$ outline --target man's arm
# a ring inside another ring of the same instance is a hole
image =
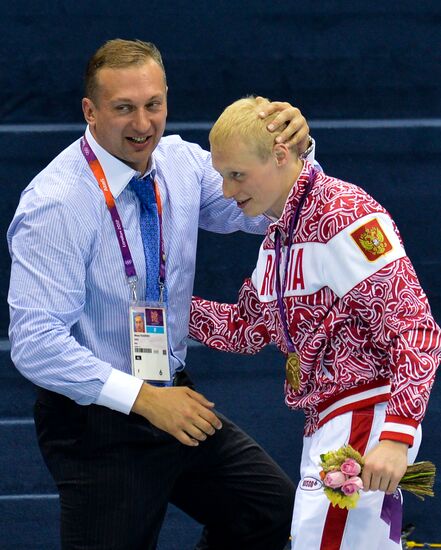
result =
[[[79,212],[72,212],[67,205],[57,201],[32,195],[29,207],[19,208],[8,233],[8,237],[12,259],[11,280],[9,296],[11,319],[10,327],[11,353],[14,364],[23,375],[37,385],[67,396],[83,406],[94,403],[128,414],[131,410],[143,416],[157,427],[168,432],[186,445],[195,445],[221,427],[220,421],[212,411],[214,404],[188,388],[155,388],[101,360],[74,338],[70,331],[83,315],[86,304],[86,265],[93,261],[93,244],[84,228],[86,222]]]
[[[39,386],[63,394],[84,405],[94,402],[111,371],[111,365],[99,359],[88,349],[80,345],[70,332],[84,311],[86,295],[86,263],[92,259],[85,251],[90,247],[83,229],[85,223],[62,202],[47,198],[30,191],[22,201],[8,231],[8,239],[12,261],[9,293],[11,357],[15,365],[24,376]]]

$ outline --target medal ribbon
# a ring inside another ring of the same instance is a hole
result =
[[[389,534],[389,539],[398,544],[401,540],[401,532],[403,509],[401,496],[399,491],[397,491],[393,494],[385,494],[380,517],[390,527]]]
[[[133,260],[124,231],[123,225],[116,206],[114,198],[111,192],[105,175],[101,165],[98,159],[88,143],[84,135],[80,141],[81,150],[93,173],[104,196],[106,204],[111,216],[123,260],[126,276],[129,284],[132,290],[132,300],[137,302],[136,289],[136,284],[138,279]],[[156,181],[154,181],[154,189],[158,212],[160,236],[160,252],[159,283],[161,289],[163,289],[165,284],[165,257],[163,241],[162,220],[162,204],[158,188]]]
[[[276,278],[275,283],[277,301],[285,337],[287,348],[289,353],[293,353],[296,351],[290,335],[285,305],[283,298],[287,286],[289,259],[289,250],[295,238],[295,233],[302,208],[314,184],[316,172],[314,169],[313,177],[306,187],[300,199],[294,215],[291,219],[288,231],[287,253],[283,279],[283,283],[281,283],[280,277],[281,247],[282,249],[280,231],[278,228],[275,233],[275,260],[276,264],[275,275]]]

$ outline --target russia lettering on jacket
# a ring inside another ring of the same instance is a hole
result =
[[[289,250],[289,260],[286,287],[286,293],[298,290],[305,290],[305,282],[303,266],[303,259],[304,247],[291,246]],[[260,256],[259,261],[260,265],[262,258],[265,264],[262,280],[258,286],[260,298],[266,301],[265,298],[275,299],[276,283],[276,275],[275,254],[274,250],[268,250],[266,255],[266,260]],[[283,281],[285,266],[286,249],[284,249],[282,265],[280,267],[280,273],[281,281]]]

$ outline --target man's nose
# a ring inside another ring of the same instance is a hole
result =
[[[149,129],[151,124],[150,119],[149,113],[143,109],[138,109],[135,113],[133,121],[133,125],[135,130],[140,133],[145,133]]]

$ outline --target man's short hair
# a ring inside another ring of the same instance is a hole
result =
[[[155,61],[161,68],[164,74],[164,81],[166,81],[166,76],[161,54],[156,46],[152,43],[139,40],[133,40],[113,39],[103,44],[90,59],[87,65],[85,76],[85,96],[96,102],[98,86],[97,75],[100,69],[105,68],[125,68],[134,65],[141,65],[151,60]]]
[[[266,99],[257,101],[254,96],[250,96],[238,100],[228,106],[223,112],[212,127],[209,135],[209,139],[211,147],[220,149],[235,139],[239,139],[253,150],[262,161],[266,161],[272,152],[276,137],[281,133],[282,129],[272,132],[268,131],[267,126],[278,114],[273,114],[263,119],[258,116],[264,105],[268,104],[270,100]]]

